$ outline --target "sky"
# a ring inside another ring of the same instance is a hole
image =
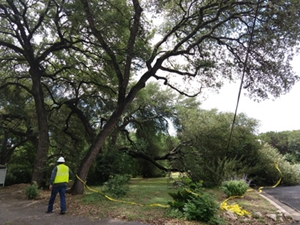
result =
[[[245,113],[248,117],[256,119],[259,121],[260,125],[258,132],[263,133],[270,131],[278,132],[283,131],[300,130],[300,106],[299,102],[300,98],[300,82],[297,82],[292,88],[290,92],[274,100],[265,100],[258,103],[245,96],[243,90],[241,96],[238,108],[238,113]],[[206,100],[202,100],[202,109],[209,109],[216,108],[222,112],[235,112],[240,83],[238,82],[233,84],[225,84],[218,94],[214,93],[210,93]],[[300,75],[300,55],[294,58],[292,65],[297,75]]]

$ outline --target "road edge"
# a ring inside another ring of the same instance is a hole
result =
[[[274,197],[266,193],[260,193],[258,194],[267,200],[279,210],[284,214],[284,215],[289,216],[296,222],[299,222],[300,220],[300,213],[294,209],[287,205],[274,198]]]

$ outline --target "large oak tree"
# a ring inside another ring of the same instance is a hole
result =
[[[150,78],[161,80],[168,86],[187,96],[194,96],[200,93],[204,88],[219,87],[224,79],[232,79],[240,77],[244,73],[244,87],[253,98],[262,99],[277,96],[288,91],[298,78],[292,71],[290,64],[293,54],[294,47],[298,45],[299,31],[299,1],[229,1],[225,0],[187,1],[182,0],[164,1],[140,1],[136,0],[128,1],[112,0],[104,2],[81,0],[84,13],[88,24],[88,28],[99,47],[103,52],[103,56],[99,61],[111,69],[105,71],[105,76],[110,78],[117,95],[117,101],[113,112],[97,135],[81,163],[78,174],[84,181],[87,177],[89,169],[109,134],[113,130],[121,116]],[[78,194],[83,192],[83,184],[77,180],[73,187],[73,193]]]
[[[63,63],[58,66],[62,59],[56,57],[55,53],[64,51],[65,58],[70,52],[66,51],[74,48],[74,43],[79,42],[76,38],[77,34],[73,33],[70,24],[67,20],[66,12],[63,6],[64,1],[37,1],[33,0],[25,1],[21,0],[15,1],[10,0],[4,1],[0,1],[0,56],[1,76],[0,89],[8,88],[10,86],[16,86],[22,88],[28,92],[33,98],[37,122],[37,127],[32,129],[37,130],[37,141],[36,158],[34,164],[32,180],[37,182],[40,186],[43,179],[44,172],[49,146],[49,139],[48,118],[45,100],[45,90],[43,85],[48,86],[50,80],[54,78],[62,71],[63,71],[71,66]]]

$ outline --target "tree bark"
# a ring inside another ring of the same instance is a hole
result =
[[[39,187],[43,186],[44,177],[45,171],[45,167],[47,160],[47,156],[49,147],[48,122],[47,117],[47,113],[44,106],[44,96],[40,80],[40,73],[39,69],[31,69],[30,72],[32,79],[32,91],[34,99],[38,123],[38,146],[34,163],[33,167],[32,182],[36,181]]]
[[[96,137],[84,158],[81,162],[78,172],[78,177],[82,180],[76,179],[72,187],[70,192],[73,194],[83,194],[84,190],[84,183],[81,181],[87,182],[86,181],[89,170],[92,164],[104,143],[107,137],[110,133],[111,131],[117,123],[123,111],[123,110],[116,112],[112,115],[107,123],[103,128],[102,130]]]
[[[2,139],[0,159],[0,164],[5,165],[7,161],[7,156],[6,158],[7,152],[7,145],[8,137],[8,133],[4,130],[3,138]]]

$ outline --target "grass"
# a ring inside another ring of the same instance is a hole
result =
[[[72,208],[71,212],[75,215],[88,215],[91,219],[108,218],[114,218],[131,221],[141,221],[149,224],[172,225],[182,224],[187,225],[202,225],[207,224],[202,222],[186,221],[183,219],[179,219],[171,218],[167,208],[156,206],[149,206],[152,204],[159,204],[163,206],[167,206],[168,202],[173,200],[168,193],[171,192],[176,192],[179,190],[171,185],[170,186],[167,178],[153,178],[147,179],[135,178],[130,180],[130,190],[126,196],[114,201],[109,200],[101,194],[102,190],[102,186],[91,187],[93,191],[86,189],[84,196],[72,196],[68,203]],[[233,199],[227,202],[229,205],[237,203],[240,206],[252,214],[259,212],[263,215],[270,213],[276,213],[277,209],[266,200],[259,195],[257,191],[251,191],[246,194],[244,198]],[[225,222],[224,224],[280,224],[272,221],[265,217],[261,218],[247,218],[249,223],[245,222],[245,217],[240,217],[240,215],[236,221]],[[219,204],[226,199],[226,195],[220,189],[219,188],[205,190],[215,197]],[[220,216],[226,221],[224,217],[224,211],[220,211]]]
[[[131,220],[144,220],[142,221],[152,220],[154,216],[158,216],[163,218],[166,211],[166,209],[162,207],[156,206],[151,206],[151,204],[158,204],[164,206],[168,206],[168,202],[172,200],[168,193],[176,190],[168,188],[165,178],[156,178],[154,179],[131,179],[130,184],[130,190],[126,196],[122,198],[118,199],[112,199],[116,201],[111,201],[104,197],[100,192],[102,192],[101,187],[91,187],[94,191],[87,190],[84,196],[79,200],[88,207],[94,206],[92,207],[99,209],[99,217],[111,216],[124,219]]]

